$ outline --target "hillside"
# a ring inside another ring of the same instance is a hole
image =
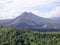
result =
[[[4,23],[5,25],[3,26],[8,27],[14,27],[22,29],[34,27],[33,28],[37,27],[35,28],[57,28],[58,27],[59,29],[60,24],[59,26],[60,23],[58,22],[47,18],[39,17],[31,13],[25,12],[24,13],[12,20],[7,22],[8,23]],[[45,25],[49,26],[51,27],[44,27]]]
[[[4,25],[6,23],[11,21],[13,19],[6,19],[4,20],[0,20],[0,25]]]
[[[50,30],[52,31],[52,30],[55,30],[56,29],[57,30],[57,29],[60,29],[60,22],[57,22],[57,21],[47,18],[40,17],[35,15],[36,15],[30,12],[25,12],[21,14],[21,15],[15,18],[10,20],[5,20],[0,22],[0,26],[4,26],[4,27],[13,27],[18,29],[40,30],[41,31],[41,28],[42,30],[46,30],[47,31],[48,30],[49,32]],[[3,22],[2,24],[1,22]],[[46,29],[47,29],[47,30]]]

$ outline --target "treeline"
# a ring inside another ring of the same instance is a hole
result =
[[[0,28],[0,45],[60,45],[60,32],[39,32],[35,31],[23,30],[18,30],[14,28]]]

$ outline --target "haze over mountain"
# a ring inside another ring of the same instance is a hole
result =
[[[60,23],[60,17],[51,18],[54,19],[52,20],[59,21]]]
[[[17,17],[13,19],[9,20],[2,20],[0,21],[0,25],[4,26],[5,27],[15,27],[19,29],[26,29],[35,28],[33,29],[38,28],[45,28],[43,29],[48,28],[59,28],[60,24],[60,22],[58,22],[54,20],[50,19],[37,16],[30,12],[24,12],[24,13]],[[3,23],[2,24],[2,22],[3,22]]]

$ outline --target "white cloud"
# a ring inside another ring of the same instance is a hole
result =
[[[43,17],[43,14],[36,10],[31,10],[26,12],[31,12],[36,15],[42,17]]]
[[[58,7],[56,7],[56,9],[50,13],[52,17],[60,17],[60,6]]]
[[[4,18],[11,18],[15,17],[19,15],[23,12],[28,10],[32,8],[33,7],[45,5],[43,6],[48,5],[50,5],[51,3],[51,5],[56,2],[60,2],[60,0],[0,0],[0,20],[2,18],[6,19]],[[33,10],[34,13],[40,16],[40,15],[43,16],[38,10],[36,11],[37,10]],[[19,13],[20,13],[20,14],[19,14]]]
[[[60,17],[60,6],[57,7],[52,11],[48,13],[44,14],[46,15],[42,17],[52,18],[55,17]]]
[[[51,11],[46,13],[42,13],[37,10],[30,10],[31,13],[32,11],[32,13],[37,15],[38,16],[48,18],[59,17],[60,17],[60,6],[59,6],[55,8],[53,8],[55,9]]]

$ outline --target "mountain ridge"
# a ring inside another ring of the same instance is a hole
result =
[[[25,12],[23,13],[19,16],[7,22],[2,24],[4,27],[15,27],[19,29],[23,29],[28,28],[26,29],[35,28],[33,29],[38,28],[44,28],[42,29],[46,28],[44,29],[49,28],[57,28],[58,27],[59,29],[60,23],[55,21],[51,19],[41,17],[37,16],[34,14],[30,12]],[[45,28],[45,26],[46,26],[46,27]]]

